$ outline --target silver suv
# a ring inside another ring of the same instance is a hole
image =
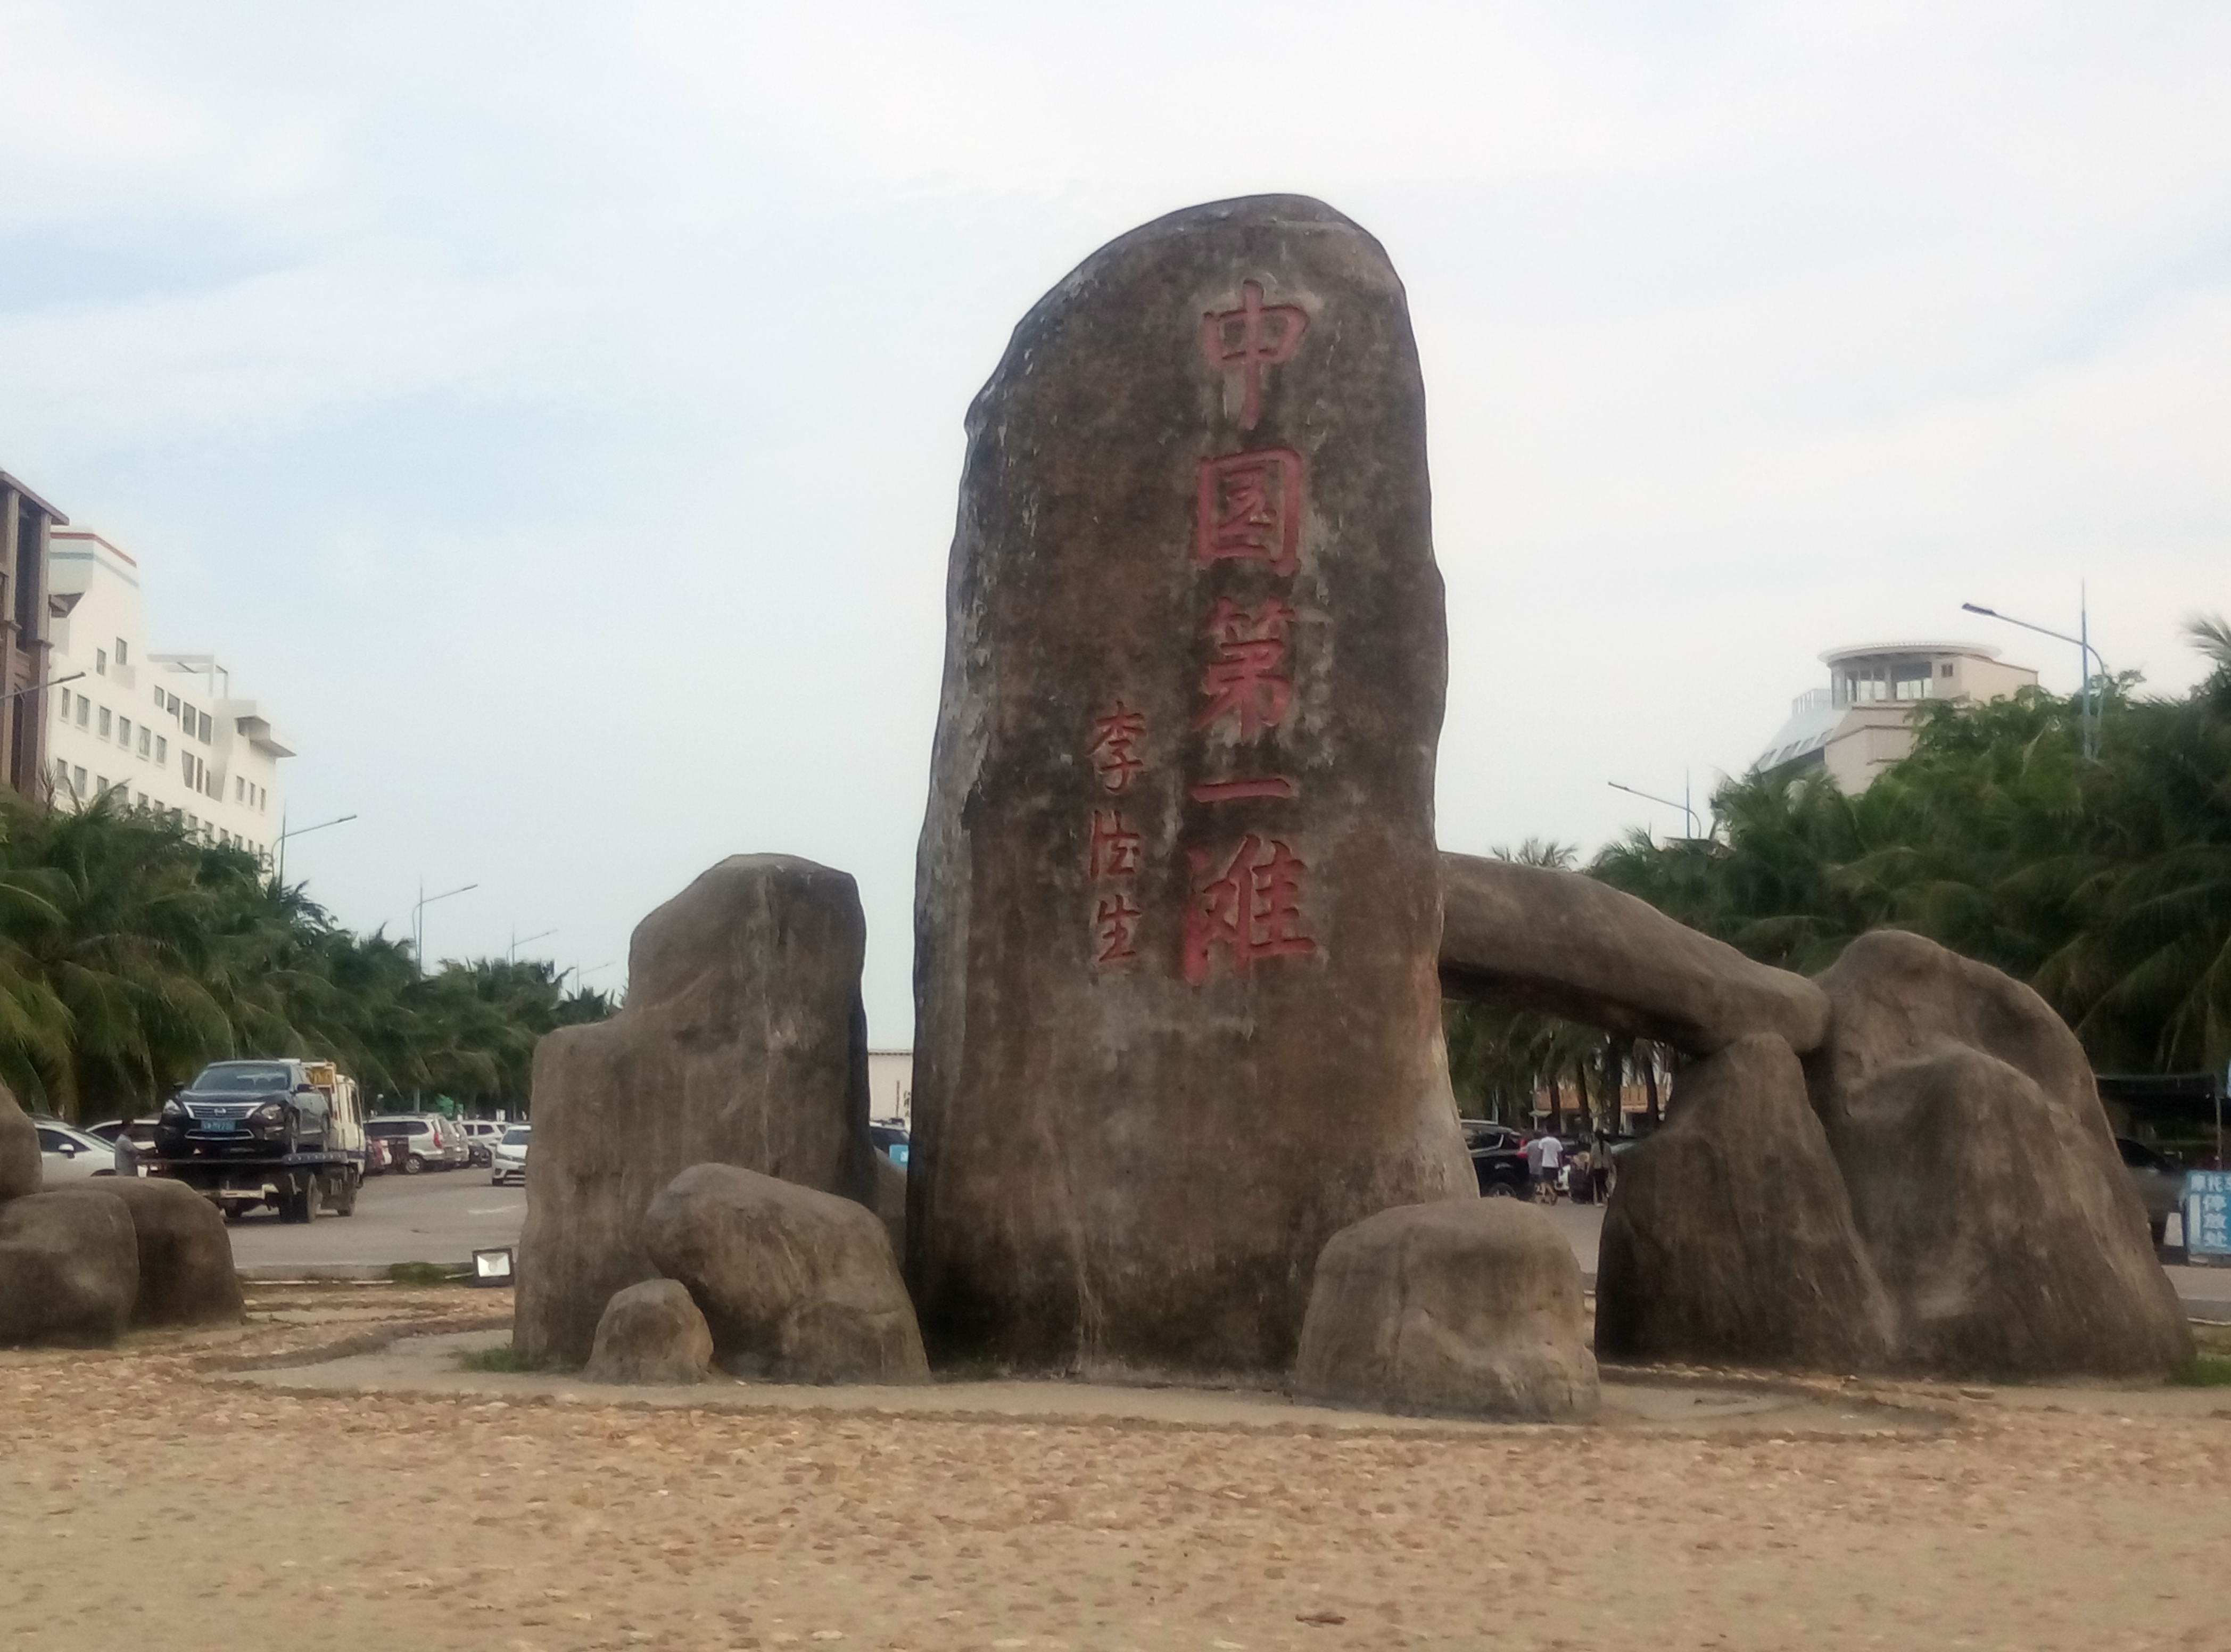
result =
[[[365,1122],[366,1135],[395,1140],[400,1162],[398,1167],[408,1175],[417,1175],[430,1169],[451,1169],[467,1166],[471,1159],[462,1135],[451,1121],[435,1114],[405,1114],[378,1117]]]

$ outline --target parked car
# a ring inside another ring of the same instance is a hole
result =
[[[72,1126],[44,1119],[35,1122],[41,1151],[43,1185],[49,1189],[66,1183],[114,1174],[115,1151],[113,1144]]]
[[[1511,1128],[1486,1121],[1465,1120],[1461,1123],[1481,1195],[1497,1197],[1526,1197],[1530,1190],[1523,1134]]]
[[[872,1144],[889,1156],[895,1164],[902,1169],[908,1168],[910,1153],[910,1135],[903,1126],[894,1124],[871,1123],[869,1128]]]
[[[531,1125],[515,1124],[508,1128],[491,1149],[490,1176],[491,1185],[502,1185],[514,1181],[524,1186],[527,1159],[531,1140]]]
[[[506,1127],[501,1122],[482,1119],[451,1120],[452,1127],[462,1133],[468,1150],[469,1164],[484,1166],[491,1164],[491,1150],[505,1133]]]
[[[471,1161],[462,1137],[452,1132],[448,1120],[433,1114],[387,1115],[366,1121],[366,1136],[384,1137],[396,1143],[401,1156],[400,1169],[406,1175],[417,1175],[428,1169],[462,1168]]]
[[[2145,1207],[2148,1224],[2153,1244],[2158,1248],[2164,1241],[2168,1216],[2181,1214],[2185,1174],[2182,1166],[2157,1150],[2130,1138],[2118,1137],[2115,1142],[2127,1173]]]
[[[128,1127],[121,1120],[110,1120],[84,1127],[86,1132],[113,1144],[120,1134],[125,1134],[136,1150],[146,1151],[152,1150],[156,1129],[154,1118],[151,1117],[133,1118]]]
[[[396,1138],[373,1135],[366,1129],[365,1175],[369,1176],[382,1174],[398,1168],[402,1161],[401,1144]]]

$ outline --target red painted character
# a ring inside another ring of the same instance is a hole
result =
[[[1126,790],[1133,776],[1146,766],[1136,753],[1147,733],[1146,717],[1118,699],[1109,712],[1094,719],[1092,738],[1086,750],[1104,789],[1114,794]]]
[[[1093,810],[1088,858],[1088,876],[1091,878],[1128,878],[1135,876],[1143,840],[1142,834],[1129,828],[1118,810]]]
[[[1135,948],[1136,930],[1143,913],[1126,895],[1119,894],[1098,901],[1095,918],[1096,951],[1094,962],[1103,965],[1135,962],[1138,956]]]
[[[1291,576],[1298,568],[1299,534],[1305,487],[1302,457],[1287,449],[1263,449],[1201,459],[1198,474],[1196,562],[1203,567],[1229,558],[1260,560],[1282,576]]]
[[[1262,284],[1251,280],[1242,282],[1240,305],[1232,310],[1205,314],[1202,327],[1203,351],[1212,368],[1227,373],[1236,369],[1242,374],[1243,392],[1240,429],[1253,430],[1260,417],[1263,373],[1267,367],[1285,363],[1293,357],[1309,325],[1306,311],[1296,305],[1264,305]]]
[[[1195,729],[1206,728],[1222,716],[1237,715],[1243,742],[1282,722],[1292,697],[1291,682],[1282,671],[1287,628],[1297,619],[1294,609],[1274,597],[1251,611],[1224,598],[1218,600],[1206,631],[1218,650],[1204,672],[1200,692],[1208,703],[1194,721]]]
[[[1221,951],[1235,972],[1245,974],[1258,958],[1315,954],[1316,943],[1299,932],[1302,882],[1308,867],[1285,844],[1249,833],[1230,862],[1219,871],[1206,851],[1189,851],[1195,888],[1187,912],[1182,969],[1187,981],[1198,986],[1207,979],[1212,961]]]

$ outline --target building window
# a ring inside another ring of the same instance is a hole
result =
[[[197,738],[205,744],[212,740],[212,720],[209,713],[199,713]]]
[[[96,650],[96,675],[107,675],[108,658],[107,650]]]
[[[73,792],[81,796],[85,790],[87,783],[87,774],[82,767],[76,767],[72,770],[74,778]]]
[[[138,736],[138,749],[139,757],[146,759],[151,754],[151,729],[143,722],[139,730]]]
[[[1954,667],[1951,662],[1945,662],[1939,664],[1939,676],[1948,679],[1954,675]]]
[[[165,709],[168,714],[175,716],[180,711],[180,703],[175,695],[166,696],[167,703]]]
[[[133,726],[130,720],[120,715],[117,726],[117,738],[120,744],[129,750],[133,736]]]
[[[120,666],[128,664],[128,646],[126,639],[120,638],[115,640],[115,657],[117,664]]]
[[[98,735],[101,739],[110,738],[112,728],[112,715],[109,709],[104,707],[100,709],[98,718]]]
[[[107,776],[95,775],[95,781],[96,791],[98,794],[105,795],[110,790],[110,783]]]
[[[78,726],[83,728],[87,727],[91,708],[90,701],[81,694],[76,696],[76,714],[75,720]]]
[[[167,757],[167,741],[165,737],[158,736],[155,742],[155,761],[158,766],[166,766]]]
[[[55,783],[58,788],[69,787],[69,767],[66,761],[57,758],[55,763]]]

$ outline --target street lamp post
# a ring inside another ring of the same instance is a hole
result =
[[[1698,831],[1698,819],[1687,798],[1690,791],[1688,775],[1685,770],[1685,800],[1678,801],[1615,781],[1607,781],[1609,787],[1683,812],[1690,829],[1690,836],[1692,841],[1702,836]]]
[[[424,974],[423,915],[425,906],[478,888],[476,882],[430,897],[424,894],[422,878],[419,898],[414,906],[414,966],[420,975]]]
[[[2079,635],[2072,636],[2008,615],[1982,605],[1963,602],[1962,610],[1991,618],[2076,645],[2079,650],[2079,671],[2082,679],[2082,733],[2085,758],[2095,761],[2098,756],[2100,705],[2093,683],[2109,675],[2104,660],[2088,641],[2088,603],[2079,595]]]
[[[508,962],[515,965],[519,948],[558,933],[558,930],[553,929],[521,939],[517,936],[514,929],[509,948]]]
[[[286,840],[293,836],[304,834],[333,826],[355,820],[359,815],[352,813],[301,828],[290,829],[286,826],[287,815],[282,808],[282,829],[275,840],[278,849],[276,880],[283,888],[285,849]]]

